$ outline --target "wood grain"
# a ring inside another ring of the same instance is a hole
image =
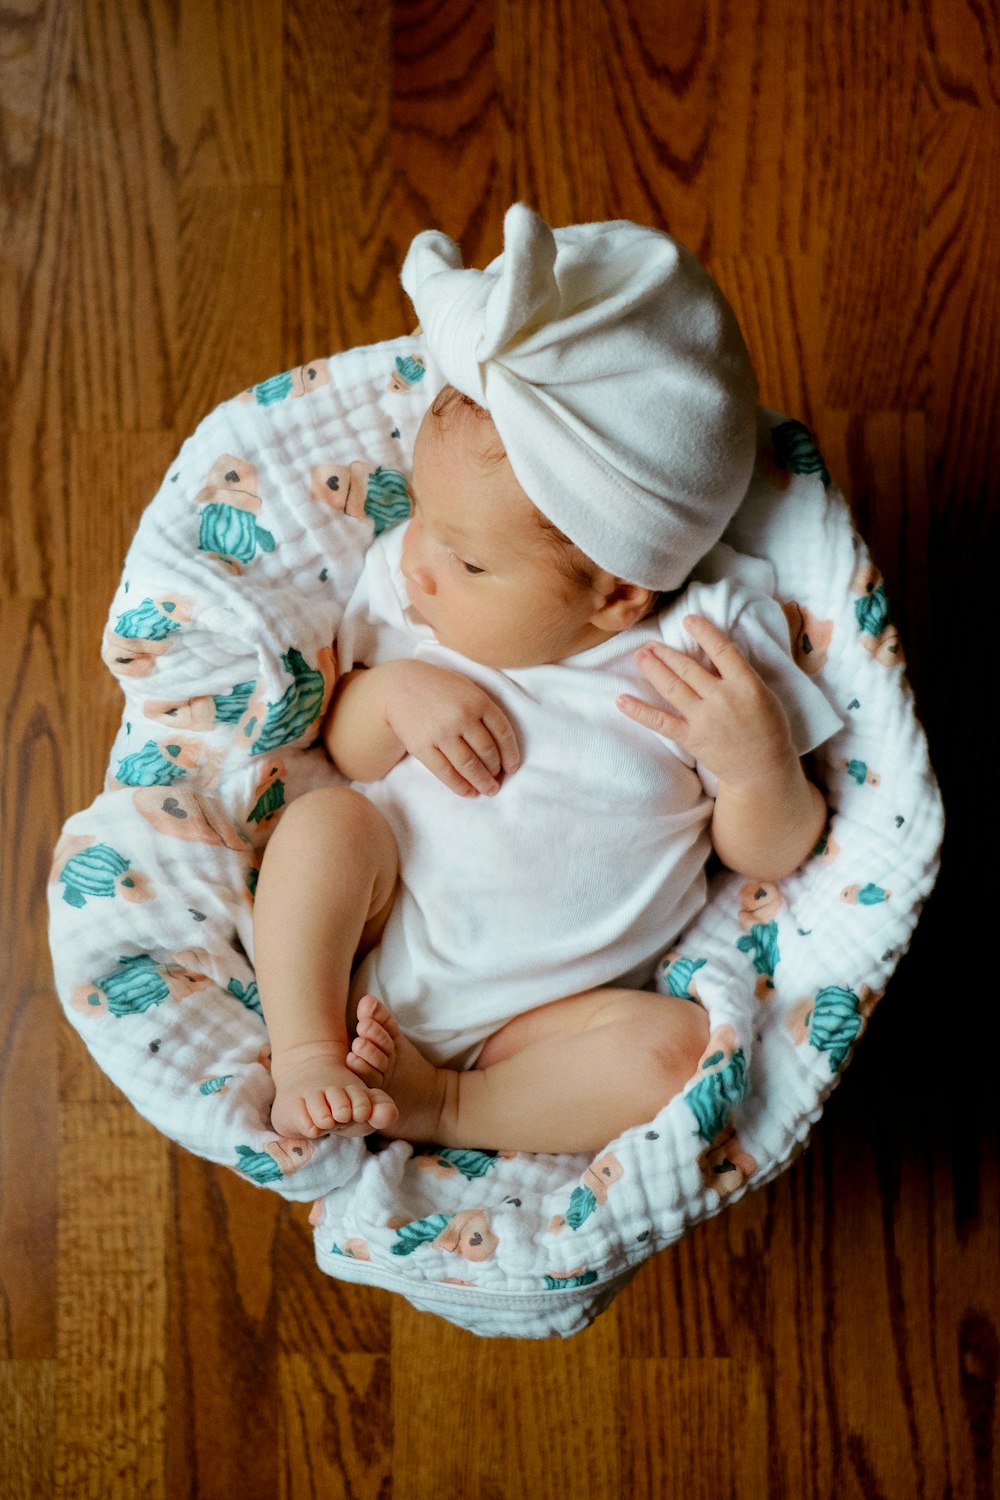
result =
[[[56,1362],[54,1358],[43,1360],[0,1360],[0,1459],[4,1464],[5,1494],[11,1500],[34,1500],[39,1493],[54,1494],[54,1438],[56,1407],[55,1384]]]
[[[622,1493],[618,1416],[620,1371],[616,1322],[613,1311],[570,1342],[498,1340],[487,1344],[398,1302],[394,1305],[392,1351],[394,1431],[393,1478],[394,1494],[538,1495],[539,1500],[558,1500],[570,1483],[583,1494],[612,1495]]]
[[[4,399],[0,406],[0,454],[5,482],[0,487],[0,573],[5,597],[60,597],[66,593],[69,562],[66,534],[67,471],[63,452],[72,422],[73,386],[63,375],[73,347],[67,333],[70,299],[70,262],[66,250],[72,239],[74,199],[70,76],[74,57],[74,29],[69,8],[39,0],[23,7],[4,54],[0,149],[4,189],[0,197],[0,367],[4,374]]]
[[[372,7],[343,0],[321,7],[304,2],[288,7],[285,100],[289,120],[287,193],[283,252],[287,334],[292,362],[316,357],[322,352],[370,341],[372,326],[389,326],[392,335],[404,332],[403,299],[398,284],[400,245],[393,232],[392,78],[391,13],[385,5]]]
[[[168,1142],[153,1134],[126,1103],[65,1105],[60,1112],[60,1252],[56,1285],[58,1324],[54,1495],[99,1497],[124,1480],[133,1493],[157,1492],[161,1486],[166,1432],[166,1369],[163,1349],[168,1294],[164,1274],[168,1228]]]
[[[989,781],[969,760],[994,741],[990,668],[1000,485],[1000,236],[1000,12],[982,0],[673,0],[330,0],[21,0],[0,12],[0,788],[0,1471],[4,1497],[408,1497],[731,1497],[735,1500],[990,1500],[999,1490],[1000,1234],[990,998],[997,987],[986,913]],[[216,402],[275,371],[412,325],[398,267],[415,231],[444,228],[480,266],[500,249],[503,211],[521,197],[557,222],[628,216],[670,229],[706,259],[741,317],[766,402],[810,424],[887,580],[950,815],[942,876],[911,946],[808,1150],[787,1172],[648,1263],[596,1326],[569,1342],[480,1341],[381,1291],[331,1282],[316,1270],[307,1212],[179,1150],[131,1110],[62,1018],[51,986],[44,899],[50,853],[62,821],[98,793],[121,699],[97,658],[102,626],[130,535],[184,436]]]
[[[278,1413],[281,1407],[277,1329],[278,1307],[272,1265],[279,1220],[287,1210],[273,1195],[258,1191],[246,1198],[237,1179],[175,1149],[172,1164],[174,1238],[170,1252],[167,1338],[167,1429],[180,1437],[166,1446],[165,1495],[186,1494],[220,1498],[237,1492],[252,1500],[278,1494],[280,1466]],[[245,1440],[252,1434],[272,1434],[272,1441],[254,1442],[252,1462],[248,1462]]]
[[[171,7],[161,0],[139,8],[125,0],[81,0],[69,8],[74,18],[72,114],[74,186],[72,248],[63,246],[72,268],[71,322],[72,386],[75,430],[101,433],[170,428],[173,415],[172,351],[176,334],[177,221],[177,54]]]

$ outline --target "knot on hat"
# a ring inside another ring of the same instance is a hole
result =
[[[418,285],[424,313],[421,321],[428,344],[449,383],[480,403],[486,405],[485,364],[496,359],[532,326],[558,313],[560,297],[554,269],[558,249],[551,229],[536,215],[519,204],[509,210],[505,220],[505,263],[503,275],[464,268],[457,244],[439,231],[429,231],[415,237],[401,272],[404,286],[413,299]]]
[[[456,243],[435,230],[415,237],[404,263],[401,280],[415,307],[431,354],[448,382],[490,411],[516,477],[536,506],[601,568],[652,589],[674,589],[721,535],[750,482],[756,442],[756,382],[738,325],[721,291],[693,255],[664,233],[620,220],[553,230],[527,206],[515,203],[505,215],[503,253],[483,271],[465,269]]]

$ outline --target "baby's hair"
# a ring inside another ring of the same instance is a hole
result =
[[[439,420],[456,407],[460,407],[474,414],[479,421],[489,423],[493,429],[492,440],[480,455],[480,461],[487,467],[492,467],[504,461],[507,456],[505,448],[497,432],[490,413],[482,406],[453,386],[445,385],[432,403],[431,412]]]
[[[568,537],[545,516],[538,507],[534,506],[534,514],[540,532],[552,546],[559,567],[567,581],[577,588],[592,588],[601,569]],[[478,420],[489,423],[492,429],[492,437],[479,458],[485,467],[492,467],[504,461],[508,456],[488,410],[454,387],[446,384],[438,394],[430,408],[432,415],[439,420],[458,407],[471,412]],[[674,593],[654,593],[649,605],[640,619],[658,612]]]

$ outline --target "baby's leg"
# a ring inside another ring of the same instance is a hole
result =
[[[599,1149],[625,1130],[651,1119],[694,1075],[709,1039],[708,1017],[702,1006],[676,997],[608,988],[570,997],[514,1019],[487,1041],[476,1068],[465,1072],[433,1067],[381,1010],[379,1020],[394,1035],[395,1051],[386,1068],[385,1081],[399,1109],[398,1120],[381,1132],[390,1137],[450,1146],[534,1152],[575,1152]]]
[[[364,1080],[345,1065],[349,1049],[347,1003],[352,965],[359,947],[368,950],[376,944],[392,904],[398,872],[396,844],[384,818],[365,797],[347,788],[326,788],[303,795],[286,809],[266,849],[255,898],[254,915],[255,970],[272,1049],[271,1066],[276,1095],[270,1121],[280,1135],[313,1137],[335,1128],[349,1135],[387,1127],[396,1117],[396,1107],[371,1073]]]

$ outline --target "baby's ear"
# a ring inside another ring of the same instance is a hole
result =
[[[634,625],[646,615],[655,598],[654,591],[636,584],[629,583],[621,579],[615,579],[611,590],[604,598],[604,602],[590,622],[610,634],[617,633]]]

